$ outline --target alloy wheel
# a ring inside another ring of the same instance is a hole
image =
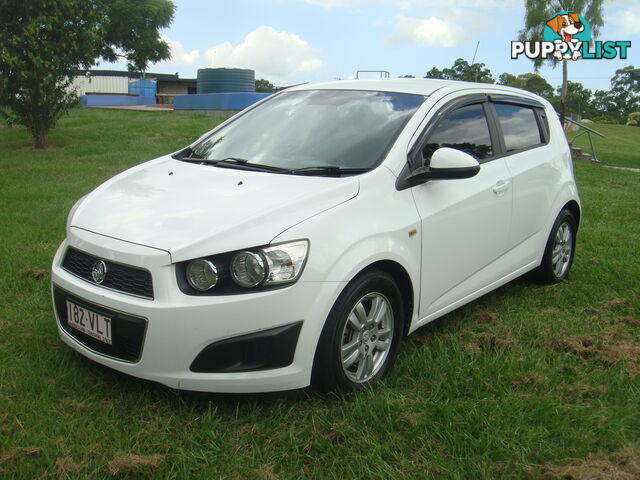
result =
[[[388,357],[393,337],[394,323],[393,310],[387,298],[380,293],[373,292],[366,295],[356,302],[348,315],[342,332],[340,350],[343,371],[352,382],[359,383],[364,383],[369,381],[380,371]]]
[[[573,237],[571,227],[568,222],[564,222],[559,226],[555,236],[551,260],[553,271],[557,278],[562,278],[567,271],[570,264],[573,245]]]

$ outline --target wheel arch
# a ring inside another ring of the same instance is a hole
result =
[[[409,273],[403,265],[396,261],[388,259],[378,259],[357,270],[348,282],[344,283],[337,300],[364,276],[371,273],[384,273],[397,285],[404,308],[404,316],[399,320],[403,323],[396,333],[398,342],[407,334],[411,324],[412,314],[414,306],[412,283]],[[332,348],[325,348],[334,344],[336,331],[335,327],[336,323],[325,320],[314,354],[310,382],[313,387],[323,392],[331,391],[335,388],[344,388],[337,375],[327,376],[326,371],[331,365],[329,356]],[[399,342],[394,347],[395,352],[391,357],[391,363],[399,347]],[[387,372],[390,367],[386,365]],[[369,278],[376,278],[375,275]],[[335,302],[332,309],[336,306]],[[331,318],[331,313],[328,318]]]
[[[396,283],[402,296],[404,308],[403,329],[403,336],[407,335],[411,325],[415,303],[413,285],[410,275],[400,263],[392,260],[379,260],[365,267],[356,274],[351,281],[356,279],[366,272],[377,269],[383,271],[392,277]]]
[[[565,204],[561,210],[568,209],[573,215],[576,220],[576,230],[578,230],[580,224],[581,216],[581,212],[579,204],[574,200],[571,200]]]

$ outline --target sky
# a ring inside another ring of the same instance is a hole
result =
[[[172,59],[149,65],[148,72],[179,73],[181,78],[196,78],[198,68],[215,67],[237,67],[254,69],[258,78],[265,78],[278,85],[353,78],[358,70],[387,70],[393,78],[407,74],[422,78],[431,67],[449,68],[458,57],[471,62],[477,45],[476,62],[484,62],[496,78],[503,72],[518,74],[534,71],[532,62],[526,58],[510,59],[510,41],[515,40],[523,24],[525,0],[346,0],[174,0],[177,8],[173,24],[160,32],[171,47]],[[580,82],[590,89],[608,89],[615,70],[631,65],[640,66],[640,0],[605,0],[605,23],[598,40],[631,40],[628,60],[578,60],[569,64],[569,80]],[[545,66],[539,72],[555,87],[561,83],[562,69]],[[123,64],[102,64],[98,68],[126,68]]]

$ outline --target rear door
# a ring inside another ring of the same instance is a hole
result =
[[[537,236],[546,225],[553,200],[552,195],[557,189],[552,184],[561,180],[561,165],[553,163],[554,156],[549,145],[549,130],[544,106],[536,101],[512,96],[492,95],[490,113],[494,115],[502,154],[511,175],[513,194],[513,210],[509,241],[510,248],[519,250],[517,255],[511,256],[518,263],[513,265],[514,270],[535,260],[539,253],[539,242]]]
[[[504,270],[495,263],[508,248],[512,195],[510,174],[504,159],[496,157],[497,140],[494,127],[490,129],[487,97],[475,95],[446,103],[429,124],[412,150],[412,157],[428,164],[435,149],[446,146],[464,151],[475,157],[482,164],[479,173],[472,178],[451,180],[432,180],[411,189],[422,222],[422,268],[421,275],[420,318],[434,314],[504,276]]]

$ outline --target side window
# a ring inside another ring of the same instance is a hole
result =
[[[535,113],[534,108],[519,105],[500,103],[495,103],[495,108],[504,137],[505,144],[507,152],[536,146],[545,143],[544,139],[544,135],[541,131]]]
[[[463,151],[480,160],[490,157],[494,154],[487,121],[482,104],[472,104],[454,110],[442,120],[431,134],[423,150],[423,159],[427,164],[430,160],[432,155],[439,147],[449,147]]]

